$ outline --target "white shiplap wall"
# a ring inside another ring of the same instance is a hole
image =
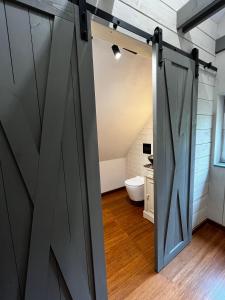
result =
[[[200,25],[184,35],[177,33],[176,26],[176,11],[189,0],[115,0],[113,1],[97,0],[97,6],[106,9],[106,1],[109,8],[110,6],[110,13],[152,34],[155,27],[160,26],[163,30],[163,36],[164,40],[174,45],[187,51],[191,51],[193,47],[198,47],[200,52],[200,58],[204,60],[214,62],[215,60],[215,41],[217,33],[217,25],[210,19]],[[194,203],[193,226],[197,225],[207,217],[208,179],[210,155],[211,143],[212,115],[212,103],[214,95],[215,78],[215,74],[207,71],[202,68],[200,71],[198,101],[197,122],[196,153],[196,163],[194,183]],[[133,35],[128,32],[125,34]],[[125,31],[119,28],[121,32]],[[94,0],[89,2],[95,2]]]

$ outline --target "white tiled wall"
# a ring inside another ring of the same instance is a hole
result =
[[[149,163],[147,154],[143,154],[143,143],[148,143],[152,144],[152,154],[153,152],[153,129],[152,118],[149,118],[144,127],[137,137],[133,144],[132,145],[127,155],[127,178],[129,178],[137,176],[144,176],[144,169],[143,165]]]

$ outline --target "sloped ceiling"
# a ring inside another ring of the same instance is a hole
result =
[[[139,55],[135,55],[125,50],[121,50],[122,56],[120,60],[116,60],[113,55],[110,43],[99,39],[93,38],[93,55],[94,65],[95,87],[99,149],[100,162],[102,161],[125,157],[130,147],[137,137],[139,133],[152,113],[151,62],[150,58],[146,58]]]

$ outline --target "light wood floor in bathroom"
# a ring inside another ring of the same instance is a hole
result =
[[[178,300],[225,300],[225,231],[213,224],[206,224],[194,234],[191,244],[181,253],[177,257],[173,262],[157,275],[154,271],[154,229],[153,225],[142,217],[143,207],[138,207],[131,204],[124,189],[110,194],[104,195],[102,201],[104,225],[104,234],[107,272],[107,279],[109,299],[122,300]]]

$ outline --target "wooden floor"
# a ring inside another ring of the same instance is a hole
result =
[[[124,300],[128,299],[149,300],[147,299],[174,300],[179,299],[198,300],[202,299],[209,300],[225,300],[225,231],[211,224],[206,224],[198,231],[194,235],[191,244],[181,253],[176,258],[173,262],[157,275],[154,271],[154,226],[142,217],[143,207],[139,207],[135,206],[130,203],[125,190],[122,190],[103,196],[104,233],[109,299]]]

